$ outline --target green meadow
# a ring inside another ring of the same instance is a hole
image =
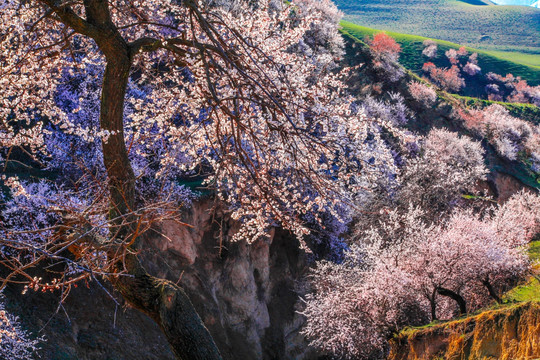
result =
[[[383,29],[400,33],[412,34],[445,40],[481,49],[501,51],[511,51],[533,56],[540,55],[540,9],[526,6],[503,6],[495,5],[487,0],[382,0],[337,0],[336,4],[345,14],[345,20],[372,28]],[[538,65],[540,60],[526,56],[521,56],[518,61],[532,65]]]
[[[527,80],[530,85],[540,85],[540,66],[531,64],[531,62],[539,64],[540,54],[537,58],[523,57],[521,53],[514,54],[494,52],[467,47],[467,49],[470,53],[474,52],[478,53],[478,63],[481,68],[483,73],[493,72],[498,74],[505,75],[509,73]],[[387,31],[387,34],[393,37],[402,46],[402,52],[400,58],[400,63],[408,69],[420,75],[422,66],[427,61],[433,61],[437,66],[444,67],[449,65],[448,61],[444,55],[444,52],[451,48],[455,49],[459,49],[459,44],[446,41],[433,39],[438,45],[438,55],[433,59],[429,59],[422,55],[422,51],[424,48],[423,42],[428,38],[425,37]],[[347,21],[342,21],[342,32],[363,41],[366,36],[370,36],[381,31],[375,29],[357,25]]]

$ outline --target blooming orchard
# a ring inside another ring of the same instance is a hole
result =
[[[485,177],[481,145],[444,130],[434,130],[424,139],[398,129],[412,118],[402,95],[390,92],[385,100],[367,98],[359,105],[346,90],[345,75],[337,66],[344,47],[337,28],[341,14],[329,0],[300,0],[291,4],[262,1],[123,1],[0,0],[0,96],[0,165],[4,170],[1,181],[9,190],[0,207],[0,262],[9,272],[1,281],[24,283],[27,291],[61,291],[64,297],[78,281],[106,279],[134,307],[151,316],[162,329],[178,359],[220,359],[218,348],[182,289],[177,284],[149,275],[137,257],[146,245],[141,235],[165,219],[181,220],[181,206],[188,207],[195,195],[180,183],[187,179],[200,179],[241,225],[233,240],[251,241],[268,235],[271,226],[282,226],[301,238],[315,229],[321,247],[342,250],[346,246],[339,237],[354,216],[356,242],[346,257],[334,256],[340,264],[321,262],[314,273],[316,292],[307,298],[305,333],[320,347],[346,356],[369,357],[383,353],[386,336],[399,326],[454,314],[457,304],[462,312],[485,301],[480,290],[486,288],[492,296],[529,268],[522,247],[538,227],[536,197],[523,194],[508,206],[480,215],[460,209],[463,193],[476,194],[474,185]],[[405,73],[397,62],[401,48],[392,38],[381,32],[368,41],[375,68],[390,82],[397,82]],[[443,70],[427,64],[426,69],[442,87],[458,90],[464,85],[458,62],[468,54],[462,49],[447,53],[453,67]],[[436,91],[417,82],[408,86],[413,98],[430,106],[436,101]],[[35,277],[32,272],[52,263],[64,270]],[[463,70],[469,74],[480,72],[473,55]],[[436,54],[436,44],[426,43],[428,57]],[[522,225],[516,222],[527,210],[531,214]]]
[[[531,266],[526,250],[529,242],[540,230],[540,196],[525,192],[517,194],[505,204],[496,208],[480,206],[484,210],[476,212],[466,207],[462,194],[479,194],[476,189],[478,181],[485,179],[486,172],[481,144],[445,130],[432,130],[425,139],[411,143],[407,162],[392,188],[383,187],[379,194],[366,199],[355,219],[354,241],[344,260],[339,263],[320,261],[312,274],[313,292],[307,295],[303,313],[308,321],[303,333],[311,340],[313,345],[344,358],[369,359],[385,357],[388,337],[406,325],[423,325],[435,319],[446,319],[484,306],[490,301],[501,301],[501,294],[529,273]]]
[[[178,215],[178,201],[189,202],[189,193],[177,184],[180,177],[198,174],[243,225],[234,238],[250,240],[267,235],[269,226],[280,225],[301,236],[309,232],[304,221],[307,217],[320,224],[322,216],[339,217],[343,203],[354,203],[354,196],[374,179],[380,168],[393,167],[393,157],[379,135],[381,129],[393,126],[382,121],[371,125],[361,113],[353,112],[339,73],[328,71],[341,52],[336,22],[340,13],[328,2],[299,2],[299,6],[270,6],[266,1],[248,4],[183,1],[76,1],[67,3],[55,0],[27,1],[1,0],[0,61],[0,143],[4,165],[14,166],[22,160],[45,179],[38,184],[18,180],[12,171],[2,181],[13,190],[3,209],[2,242],[5,266],[14,271],[4,282],[17,278],[35,290],[69,289],[76,281],[103,276],[108,279],[130,304],[152,316],[160,324],[178,357],[214,359],[220,354],[182,290],[177,285],[148,275],[136,257],[143,244],[140,235],[156,222]],[[47,281],[30,276],[26,270],[52,260],[65,263],[66,271]],[[32,216],[27,223],[18,222],[16,217],[27,205]],[[178,306],[165,305],[174,298]]]
[[[525,247],[531,239],[531,235],[540,232],[540,196],[522,193],[515,196],[505,205],[496,209],[492,215],[479,216],[467,210],[459,210],[447,219],[436,225],[429,225],[422,219],[425,214],[418,208],[411,207],[407,212],[390,211],[377,228],[372,228],[361,235],[361,242],[353,247],[342,264],[321,262],[313,272],[314,293],[307,295],[304,315],[308,318],[304,333],[312,340],[312,344],[346,358],[377,358],[384,354],[387,345],[386,340],[391,334],[406,325],[420,325],[439,318],[445,319],[483,306],[491,299],[500,301],[501,290],[507,289],[530,270],[530,263]]]

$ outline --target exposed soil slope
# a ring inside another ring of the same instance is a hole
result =
[[[404,331],[391,341],[391,347],[390,360],[411,360],[444,359],[476,360],[489,359],[509,360],[532,359],[540,358],[540,304],[535,302],[521,304],[484,312],[478,315],[459,320],[433,326],[423,329]]]

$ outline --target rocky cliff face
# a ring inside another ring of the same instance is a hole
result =
[[[391,343],[390,360],[415,360],[444,359],[477,360],[484,359],[513,360],[535,359],[540,358],[540,303],[526,303],[484,312],[475,316],[414,331],[406,331],[397,336]]]
[[[165,236],[150,237],[147,252],[143,255],[149,271],[155,275],[179,282],[185,289],[217,343],[225,359],[300,359],[308,355],[310,351],[299,332],[303,319],[295,312],[299,299],[296,290],[307,268],[305,254],[299,250],[298,240],[282,230],[274,230],[269,239],[260,239],[251,244],[229,241],[238,226],[218,210],[214,210],[212,201],[206,200],[195,204],[184,221],[194,227],[188,227],[172,222],[163,223],[160,230]]]
[[[190,227],[172,222],[165,223],[147,235],[145,246],[141,256],[150,273],[180,283],[185,289],[216,341],[225,359],[292,359],[313,358],[313,353],[299,333],[303,320],[296,312],[299,300],[296,289],[307,268],[306,257],[293,237],[282,230],[275,230],[268,239],[261,239],[251,244],[229,241],[237,225],[213,207],[213,202],[206,200],[195,203],[184,220]],[[119,296],[106,285],[93,282],[75,289],[61,308],[55,294],[21,294],[20,289],[10,288],[6,290],[8,309],[21,317],[23,324],[31,331],[45,335],[47,339],[41,352],[41,359],[101,359],[117,360],[128,359],[174,359],[160,330],[149,318],[134,310],[124,307]],[[107,292],[119,299],[120,306],[116,305]]]

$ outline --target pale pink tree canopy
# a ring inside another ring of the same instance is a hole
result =
[[[313,210],[330,211],[334,203],[350,197],[345,191],[354,194],[354,184],[365,183],[369,173],[378,164],[360,165],[368,156],[362,143],[368,131],[368,121],[360,114],[353,114],[349,107],[350,100],[338,75],[318,69],[322,60],[306,62],[303,54],[292,50],[312,28],[328,27],[317,14],[323,14],[335,22],[340,16],[331,3],[323,2],[293,21],[288,10],[268,11],[266,2],[259,2],[256,9],[241,7],[231,10],[188,3],[181,5],[175,1],[157,2],[133,2],[115,1],[109,4],[111,19],[126,44],[133,61],[125,103],[123,128],[103,128],[91,122],[98,117],[99,84],[107,59],[106,45],[93,40],[94,33],[82,2],[59,5],[52,1],[20,2],[3,0],[2,23],[10,24],[2,30],[0,48],[2,52],[0,82],[2,94],[0,138],[2,147],[29,146],[48,155],[45,137],[48,122],[87,142],[101,139],[106,142],[121,135],[132,153],[144,157],[146,149],[157,139],[164,139],[168,145],[158,154],[161,168],[190,172],[203,167],[208,168],[206,183],[219,188],[218,195],[233,206],[235,218],[244,218],[250,238],[263,234],[270,218],[300,234],[305,232],[297,217]],[[68,108],[57,101],[66,78],[96,79],[97,84],[81,82]],[[335,43],[333,53],[340,55],[336,28],[327,30],[326,42]],[[391,163],[391,155],[379,160]],[[356,160],[349,163],[344,154]]]

